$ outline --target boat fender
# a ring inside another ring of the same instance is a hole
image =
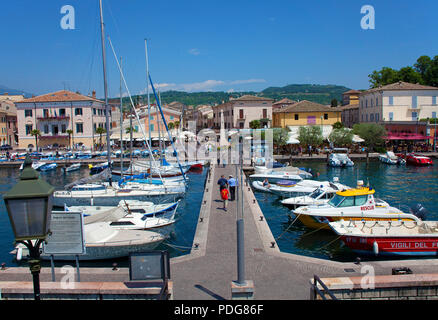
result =
[[[379,250],[378,243],[375,241],[374,240],[373,247],[373,251],[376,256],[379,254]]]
[[[21,261],[22,257],[22,248],[20,247],[18,248],[17,249],[16,256],[16,260],[19,261]]]

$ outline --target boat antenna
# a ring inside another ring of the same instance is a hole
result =
[[[108,93],[107,84],[106,67],[105,44],[105,31],[103,17],[102,0],[99,0],[100,14],[101,36],[102,51],[103,71],[104,87],[105,105],[106,127],[107,150],[108,168],[111,173],[111,156],[110,135],[110,118],[109,120],[110,111],[108,103]],[[108,180],[110,187],[112,184],[112,178],[110,174]],[[94,140],[93,143],[94,145]]]

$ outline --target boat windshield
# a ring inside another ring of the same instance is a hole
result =
[[[330,205],[334,207],[337,207],[345,198],[346,197],[337,194],[327,203]]]
[[[316,190],[312,192],[309,196],[310,197],[314,199],[315,199],[321,195],[322,193],[323,195],[323,190],[319,189],[316,189]]]

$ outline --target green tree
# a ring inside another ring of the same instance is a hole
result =
[[[378,124],[372,123],[360,123],[353,126],[353,133],[359,136],[366,141],[362,142],[367,148],[367,155],[369,151],[373,151],[377,147],[384,145],[383,135],[385,137],[386,133],[384,126]]]
[[[181,121],[176,121],[174,122],[174,126],[177,130],[179,128],[180,122]]]
[[[385,85],[399,81],[398,74],[397,70],[388,67],[384,67],[379,71],[374,71],[368,76],[370,81],[371,85],[373,88]]]
[[[353,136],[353,132],[349,129],[345,128],[337,128],[339,129],[335,129],[330,133],[329,138],[328,138],[330,142],[332,142],[335,147],[342,147],[346,146],[347,147],[351,145],[352,143]]]
[[[273,128],[273,143],[276,148],[285,146],[288,140],[288,130],[287,130],[283,128]]]
[[[344,124],[343,126],[342,122],[338,121],[336,122],[332,125],[333,129],[340,129],[344,128]]]
[[[261,128],[261,124],[260,120],[252,120],[249,124],[250,128],[253,129],[259,129]]]
[[[331,101],[331,107],[337,107],[338,105],[338,100],[335,98],[334,97]]]
[[[169,122],[168,124],[168,128],[171,130],[175,128],[175,124],[173,122]]]
[[[131,129],[133,133],[138,131],[134,128],[132,127],[127,127],[125,130],[125,131],[128,135],[131,131]]]
[[[307,147],[310,145],[314,147],[318,147],[322,144],[323,140],[322,130],[320,126],[314,125],[312,126],[303,126],[299,127],[299,134],[298,139],[303,147]]]
[[[68,133],[69,145],[70,149],[72,147],[71,144],[71,140],[73,132],[73,130],[69,129],[67,130],[66,131],[67,135]]]
[[[41,134],[40,130],[36,129],[32,130],[30,134],[35,137],[36,149],[38,152],[38,142],[39,138],[41,135]]]
[[[99,141],[101,148],[103,144],[102,143],[102,136],[105,132],[106,134],[106,129],[102,127],[99,127],[96,129],[96,133],[99,134]]]

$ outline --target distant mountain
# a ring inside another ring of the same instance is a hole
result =
[[[13,89],[9,88],[5,86],[0,85],[0,95],[7,93],[10,95],[22,95],[26,98],[28,98],[32,97],[32,94],[21,90]]]

